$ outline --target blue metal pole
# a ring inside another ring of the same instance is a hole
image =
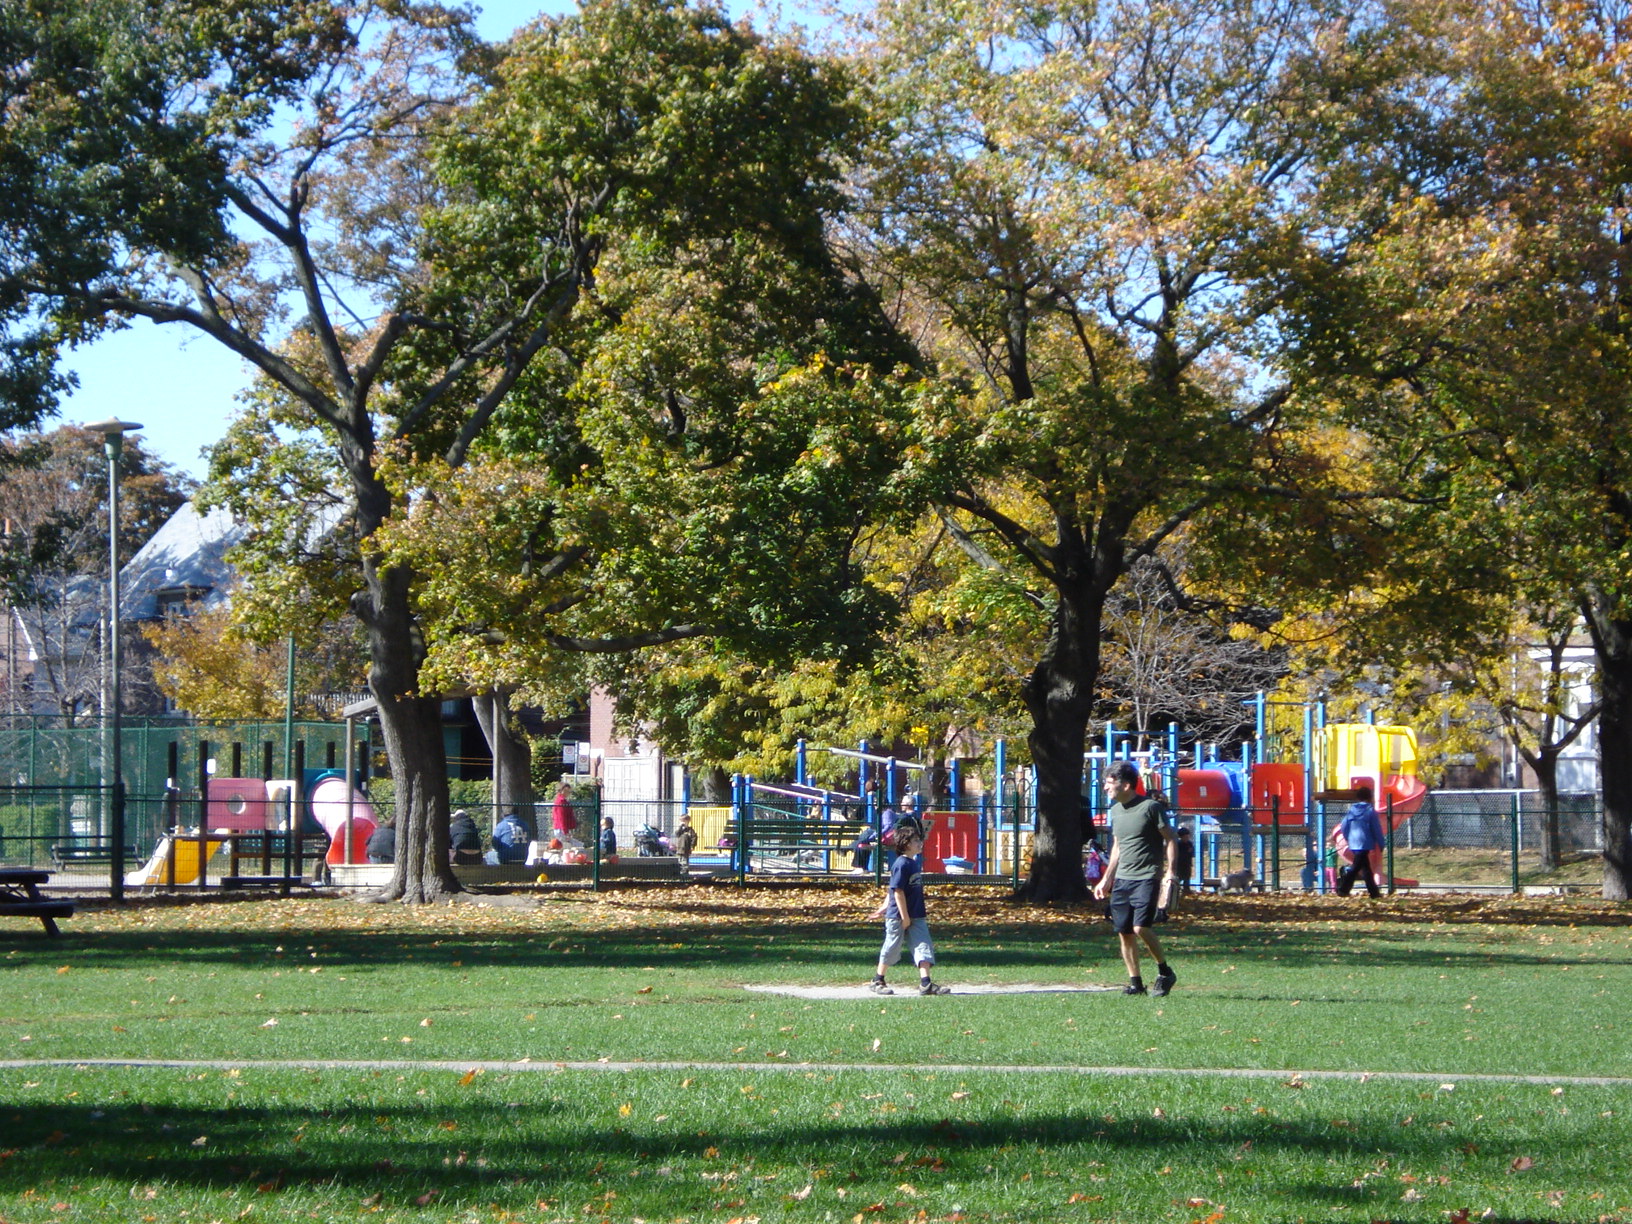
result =
[[[977,872],[984,875],[987,871],[988,859],[987,834],[989,826],[989,796],[983,793],[979,798],[977,808]]]
[[[868,751],[868,741],[863,739],[858,741],[858,752],[864,754],[859,758],[858,775],[858,788],[863,797],[864,819],[870,824],[877,825],[877,817],[876,806],[866,786],[871,776],[871,763],[865,758]]]
[[[745,885],[748,868],[752,831],[753,810],[752,775],[744,775],[742,779],[742,796],[741,817],[739,821],[739,841],[736,849],[738,856],[738,885]]]

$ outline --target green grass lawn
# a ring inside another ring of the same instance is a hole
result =
[[[17,921],[0,928],[0,1059],[21,1061],[0,1071],[0,1220],[688,1220],[1425,1221],[1632,1221],[1632,1083],[1578,1083],[1583,1077],[1632,1077],[1631,937],[1622,909],[1582,900],[1203,898],[1164,932],[1180,986],[1163,1001],[1104,992],[814,1000],[746,992],[744,984],[861,984],[876,953],[875,888],[700,888],[551,896],[536,904],[409,909],[336,900],[244,901],[81,912],[56,942]],[[940,888],[930,895],[943,982],[1122,985],[1112,934],[1088,914],[1021,907],[974,888]],[[221,1064],[177,1069],[55,1065],[40,1060],[199,1059]],[[539,1071],[467,1073],[476,1060],[529,1060]],[[385,1067],[324,1069],[275,1064],[321,1060],[385,1061]],[[637,1061],[698,1063],[681,1069],[610,1069]]]

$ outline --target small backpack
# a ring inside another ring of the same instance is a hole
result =
[[[1088,883],[1093,884],[1098,882],[1103,876],[1106,862],[1097,845],[1090,842],[1085,862],[1085,876]]]

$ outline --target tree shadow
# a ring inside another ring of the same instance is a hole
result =
[[[548,1097],[560,1084],[542,1075],[536,1083],[509,1082],[510,1102],[483,1097],[455,1104],[441,1097],[424,1105],[380,1104],[350,1099],[326,1108],[263,1104],[198,1106],[133,1102],[4,1104],[10,1150],[0,1164],[0,1194],[22,1194],[43,1182],[78,1183],[92,1176],[130,1184],[133,1198],[144,1185],[221,1191],[240,1186],[269,1194],[300,1186],[403,1203],[434,1190],[441,1205],[531,1200],[541,1194],[589,1193],[616,1176],[620,1201],[638,1210],[643,1193],[667,1202],[698,1176],[689,1169],[665,1187],[660,1169],[754,1167],[760,1174],[832,1166],[853,1155],[853,1167],[838,1169],[868,1195],[885,1194],[907,1175],[976,1185],[1013,1166],[1016,1152],[1042,1167],[1123,1169],[1126,1160],[1207,1169],[1248,1159],[1260,1176],[1297,1175],[1281,1185],[1298,1200],[1353,1208],[1368,1203],[1363,1187],[1309,1180],[1308,1162],[1337,1163],[1335,1177],[1354,1179],[1383,1160],[1418,1169],[1477,1166],[1464,1175],[1498,1181],[1520,1148],[1491,1144],[1473,1157],[1461,1132],[1429,1125],[1406,1129],[1391,1120],[1333,1123],[1315,1117],[1290,1119],[1252,1113],[1121,1116],[1099,1112],[1119,1098],[1086,1094],[1082,1109],[1027,1117],[973,1119],[897,1114],[874,1121],[781,1121],[772,1110],[744,1110],[727,1126],[712,1117],[707,1131],[634,1124],[585,1128],[579,1109]],[[579,1077],[568,1091],[589,1092],[600,1088]]]

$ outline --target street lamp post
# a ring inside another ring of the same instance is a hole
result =
[[[140,424],[111,419],[84,426],[88,431],[102,434],[108,466],[109,536],[109,701],[104,713],[104,732],[107,749],[104,760],[104,784],[111,793],[111,858],[110,891],[113,902],[122,903],[124,890],[125,801],[121,754],[119,559],[119,473],[123,434],[143,428]]]

